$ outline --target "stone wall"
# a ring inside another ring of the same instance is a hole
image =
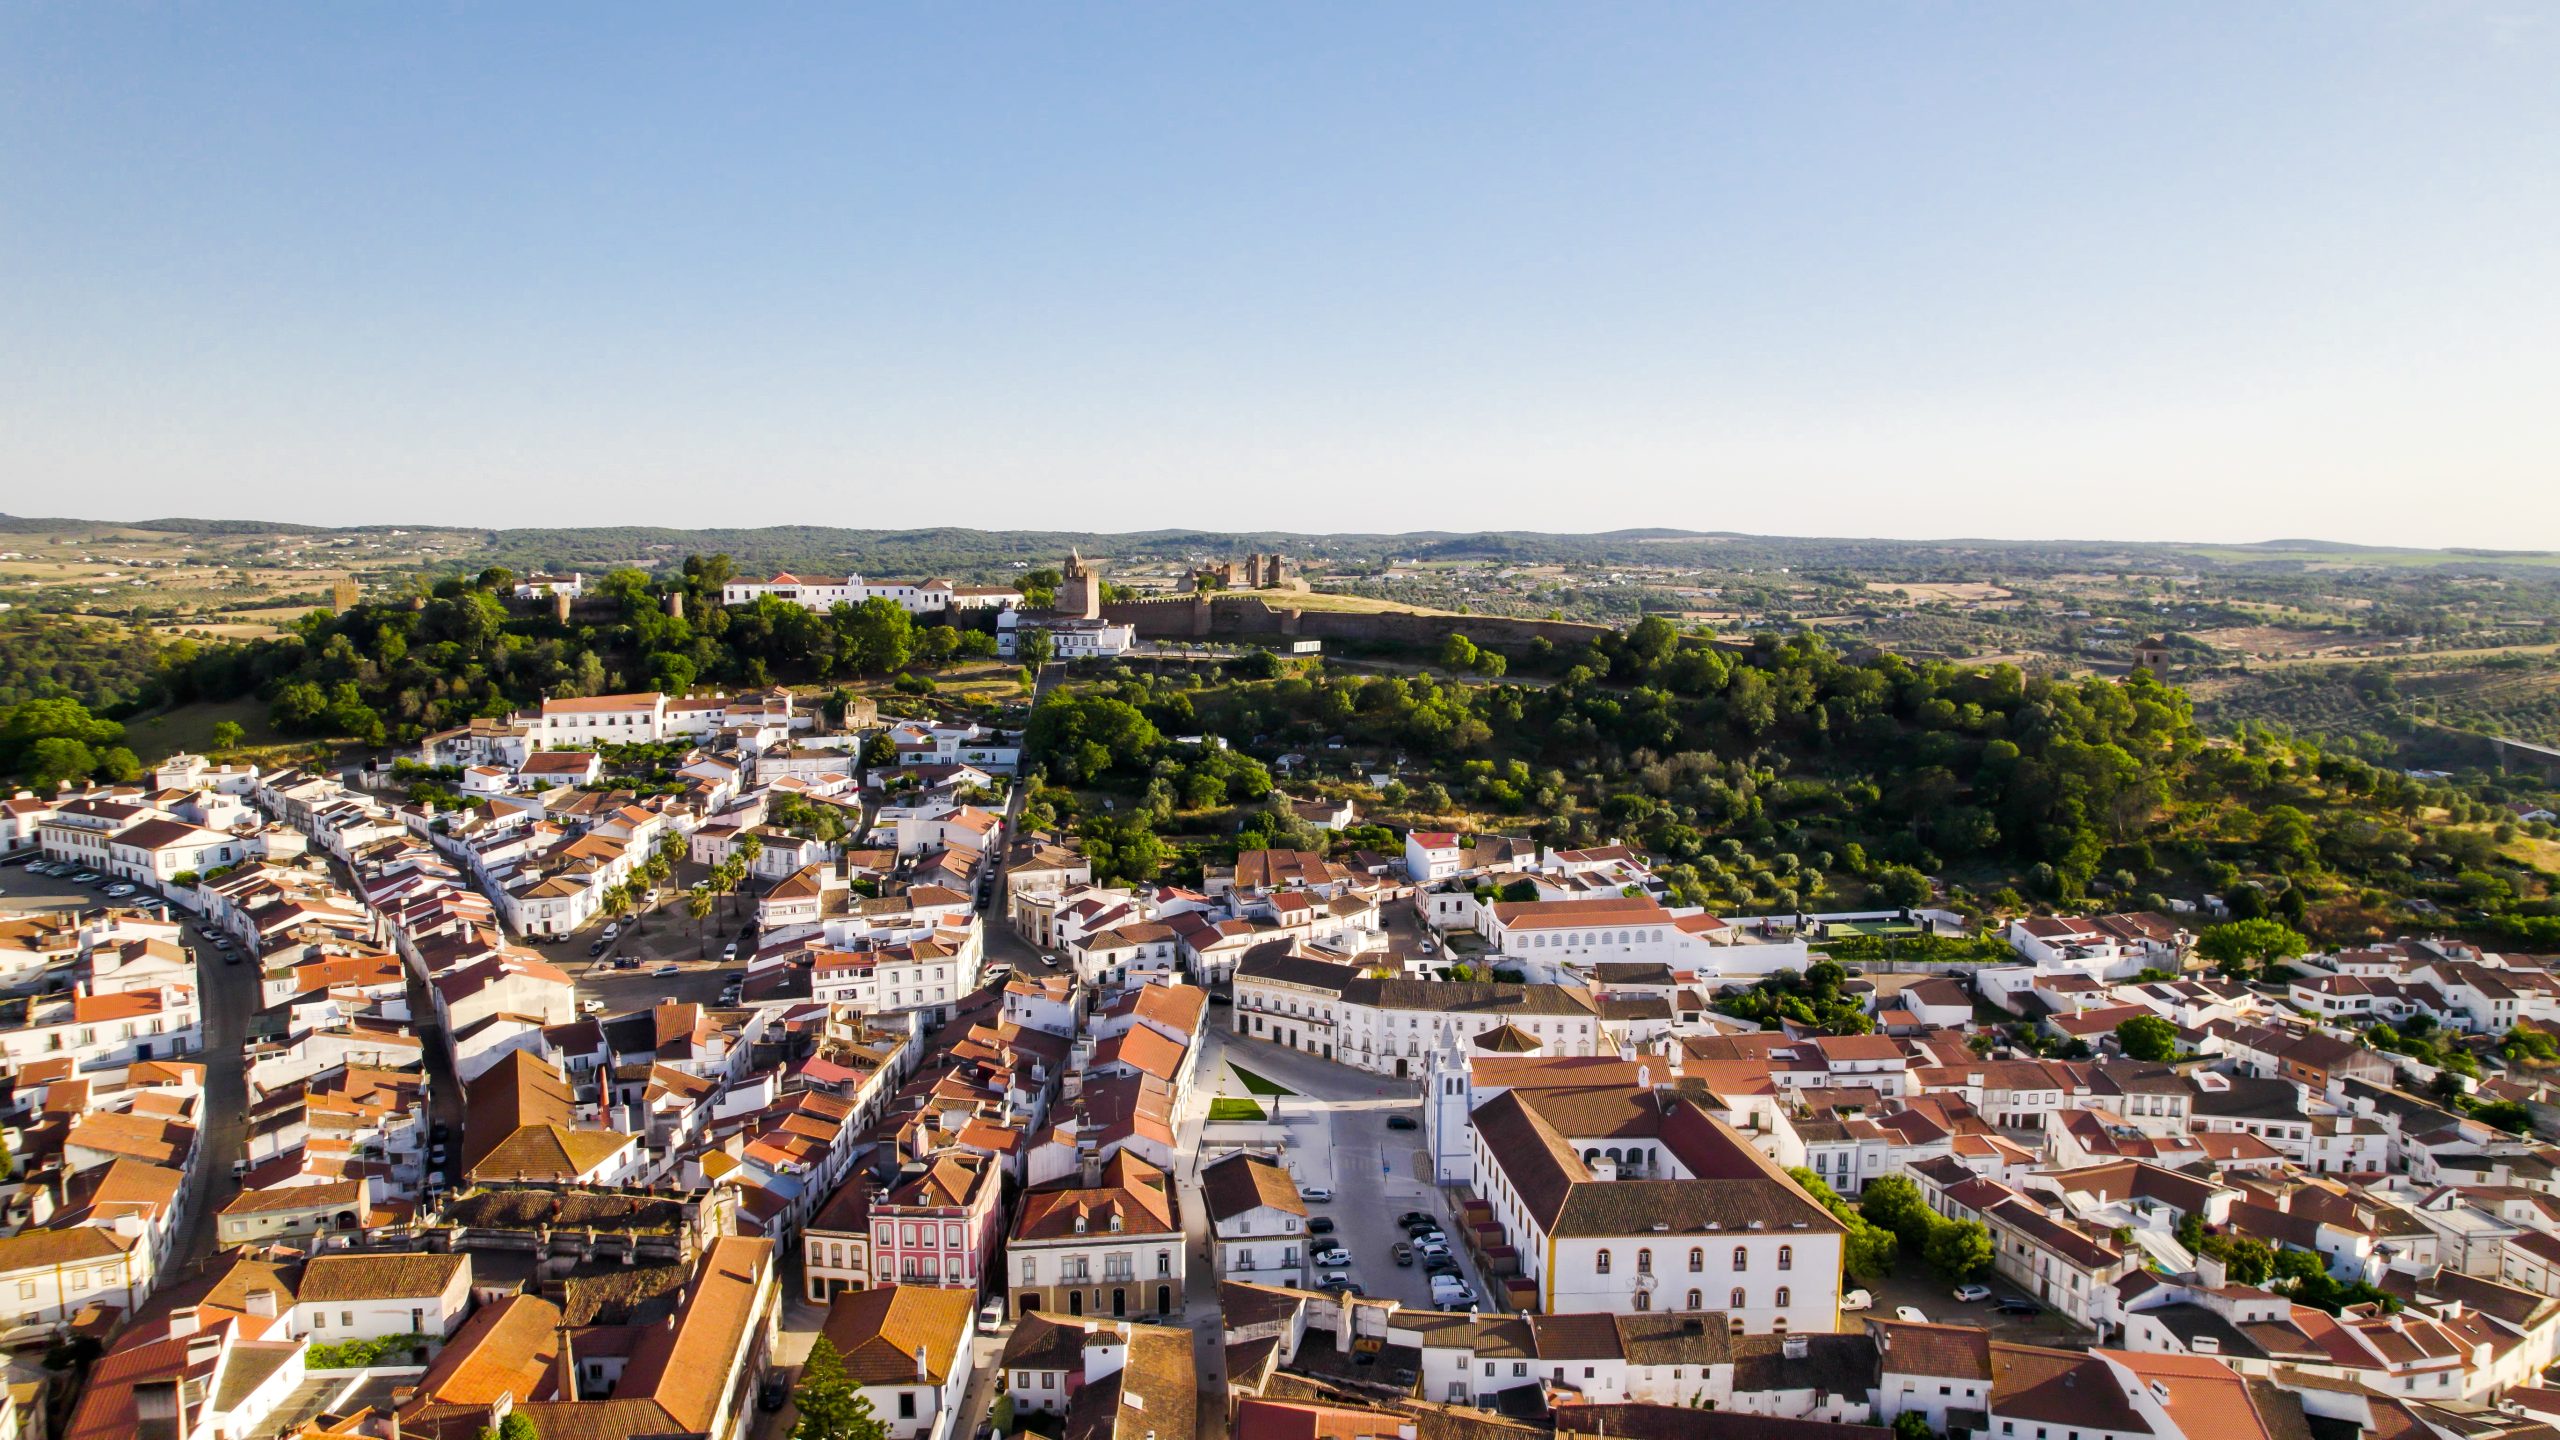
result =
[[[1295,637],[1345,642],[1435,647],[1453,633],[1464,633],[1478,644],[1502,648],[1522,647],[1541,637],[1557,645],[1584,643],[1609,633],[1609,627],[1589,623],[1483,615],[1428,614],[1410,611],[1363,612],[1307,609],[1270,603],[1256,595],[1211,594],[1118,602],[1101,607],[1105,620],[1130,624],[1139,638],[1163,640],[1242,640]]]

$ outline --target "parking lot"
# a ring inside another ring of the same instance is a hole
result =
[[[712,916],[697,925],[684,911],[681,888],[671,886],[661,891],[662,903],[645,914],[621,916],[617,922],[599,922],[554,943],[538,942],[539,953],[573,977],[581,1004],[591,999],[602,1001],[607,1015],[651,1007],[662,999],[705,1004],[716,1003],[730,973],[745,970],[744,960],[724,956],[724,947],[738,939],[753,915],[752,900],[723,898]],[[608,923],[615,925],[615,938],[596,950]],[[672,965],[674,973],[656,973]]]
[[[1328,1238],[1350,1253],[1347,1275],[1369,1296],[1391,1296],[1419,1309],[1433,1306],[1427,1272],[1419,1261],[1408,1268],[1394,1264],[1393,1246],[1407,1237],[1397,1218],[1408,1211],[1432,1215],[1449,1236],[1457,1265],[1481,1302],[1487,1297],[1471,1259],[1456,1241],[1455,1219],[1441,1188],[1426,1177],[1418,1087],[1219,1032],[1203,1060],[1202,1079],[1232,1096],[1246,1093],[1223,1072],[1229,1060],[1296,1093],[1262,1098],[1278,1111],[1282,1124],[1274,1127],[1219,1127],[1217,1133],[1242,1138],[1258,1131],[1285,1147],[1281,1156],[1301,1186],[1331,1189],[1332,1200],[1308,1203],[1310,1219],[1332,1222],[1332,1234],[1312,1237],[1309,1255]],[[1392,1128],[1397,1116],[1417,1124],[1410,1131]],[[1332,1267],[1310,1265],[1310,1283]]]
[[[1931,1322],[1979,1326],[2003,1342],[2067,1347],[2085,1345],[2093,1337],[2050,1308],[2025,1317],[2000,1314],[1995,1308],[2000,1300],[2026,1298],[2021,1288],[1996,1275],[1979,1281],[1993,1290],[1991,1300],[1961,1303],[1954,1298],[1954,1284],[1942,1280],[1916,1257],[1902,1256],[1886,1279],[1868,1287],[1875,1303],[1867,1314],[1880,1318],[1894,1318],[1898,1306],[1914,1307]],[[1843,1321],[1854,1323],[1863,1316],[1844,1314]],[[1843,1294],[1858,1282],[1846,1282]]]
[[[136,885],[126,895],[110,897],[106,892],[111,886],[104,876],[98,884],[79,885],[67,874],[47,876],[30,870],[24,862],[14,860],[0,871],[0,909],[23,911],[54,909],[87,909],[110,905],[135,905],[160,899],[154,890]]]

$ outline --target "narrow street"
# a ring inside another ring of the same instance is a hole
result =
[[[251,1019],[258,1009],[259,968],[252,960],[227,965],[206,938],[206,931],[191,921],[185,926],[190,948],[194,951],[203,1019],[203,1049],[191,1058],[205,1065],[205,1090],[195,1169],[187,1181],[187,1231],[172,1257],[173,1267],[183,1269],[214,1254],[218,1234],[216,1212],[237,1191],[232,1166],[245,1155],[247,1108],[244,1053]]]

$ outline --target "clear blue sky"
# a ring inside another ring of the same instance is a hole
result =
[[[1786,533],[2245,539],[2308,534],[2370,542],[2560,547],[2560,11],[2541,4],[962,5],[158,5],[18,2],[0,9],[0,510],[124,517],[177,513],[348,522],[1602,529],[1641,524]]]

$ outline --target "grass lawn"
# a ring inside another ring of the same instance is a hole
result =
[[[1248,1099],[1218,1098],[1211,1101],[1207,1119],[1211,1122],[1261,1121],[1267,1118],[1265,1111],[1257,1102]]]
[[[266,705],[252,696],[228,701],[193,703],[154,714],[138,715],[126,720],[126,743],[146,765],[182,751],[213,755],[213,725],[226,720],[239,724],[243,731],[242,751],[293,743],[272,728]]]
[[[1241,1083],[1249,1090],[1258,1095],[1273,1096],[1285,1096],[1297,1093],[1288,1088],[1237,1065],[1230,1064],[1230,1068]]]

